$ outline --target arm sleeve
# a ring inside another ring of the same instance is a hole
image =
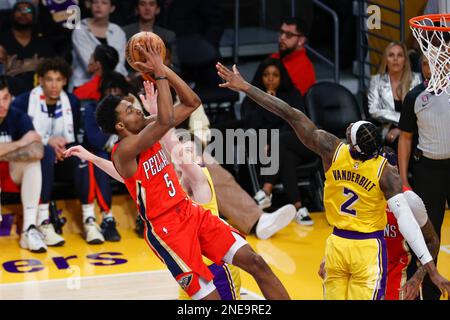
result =
[[[422,265],[424,265],[433,260],[433,259],[427,247],[421,230],[413,214],[403,193],[399,193],[388,200],[388,204],[389,208],[393,213],[397,220],[400,231],[410,247],[420,261]]]

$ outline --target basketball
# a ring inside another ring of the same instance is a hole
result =
[[[139,52],[138,46],[146,47],[147,40],[150,38],[152,39],[152,45],[159,47],[161,52],[161,56],[164,62],[166,52],[166,48],[163,41],[159,36],[152,32],[139,32],[130,38],[128,42],[126,47],[126,51],[125,55],[128,62],[132,68],[139,72],[146,72],[140,69],[136,64],[136,62],[145,62],[145,57]]]

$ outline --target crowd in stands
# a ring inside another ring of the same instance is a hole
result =
[[[139,31],[151,31],[159,35],[165,42],[167,53],[165,64],[194,86],[194,90],[215,89],[220,82],[215,69],[215,63],[220,60],[219,43],[224,27],[218,0],[143,0],[127,1],[105,0],[79,0],[81,19],[75,29],[68,22],[67,9],[76,2],[68,0],[58,4],[52,1],[10,0],[1,2],[0,39],[0,174],[2,192],[20,192],[24,218],[20,246],[35,252],[45,252],[48,246],[64,245],[65,239],[56,232],[49,219],[49,209],[56,180],[71,176],[81,204],[84,228],[83,236],[90,245],[121,239],[111,208],[112,198],[111,180],[108,175],[90,163],[74,157],[65,158],[63,154],[71,146],[80,145],[98,157],[108,159],[118,136],[102,133],[95,119],[96,106],[101,99],[109,95],[121,96],[131,101],[136,108],[142,108],[139,96],[143,80],[125,61],[126,42]],[[282,182],[288,203],[296,208],[296,222],[305,225],[313,225],[308,208],[304,205],[295,173],[297,165],[315,160],[317,156],[304,146],[287,123],[273,114],[257,106],[250,98],[245,98],[241,107],[242,129],[279,129],[280,170],[276,174],[263,177],[261,188],[255,195],[250,195],[239,186],[231,175],[218,164],[208,166],[216,186],[220,214],[231,219],[244,234],[254,231],[266,218],[264,210],[272,205],[273,186]],[[314,68],[305,48],[308,35],[302,20],[294,18],[284,19],[279,31],[279,50],[260,63],[252,82],[258,88],[275,96],[304,111],[306,93],[317,82]],[[382,127],[382,136],[386,145],[396,150],[400,135],[399,122],[403,101],[410,90],[425,80],[420,74],[412,72],[406,45],[395,42],[386,47],[378,73],[372,77],[368,94],[368,116]],[[186,126],[204,145],[209,142],[210,120],[201,106],[190,118]],[[102,219],[99,223],[94,211],[95,200],[101,209]],[[270,154],[272,147],[270,141],[265,150]],[[179,99],[173,91],[174,102]]]

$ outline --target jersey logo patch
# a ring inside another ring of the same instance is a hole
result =
[[[193,275],[192,274],[188,274],[182,277],[177,281],[180,286],[181,286],[183,290],[186,290],[190,285],[192,281],[193,277]]]
[[[359,162],[355,162],[353,167],[356,171],[359,167]]]

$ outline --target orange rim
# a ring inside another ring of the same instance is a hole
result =
[[[409,20],[409,23],[411,27],[425,30],[434,31],[450,31],[450,27],[446,27],[428,26],[419,24],[419,22],[425,20],[425,19],[430,20],[433,22],[438,22],[442,19],[440,18],[445,18],[446,21],[450,22],[450,14],[428,14],[430,15],[425,15],[414,17]]]

